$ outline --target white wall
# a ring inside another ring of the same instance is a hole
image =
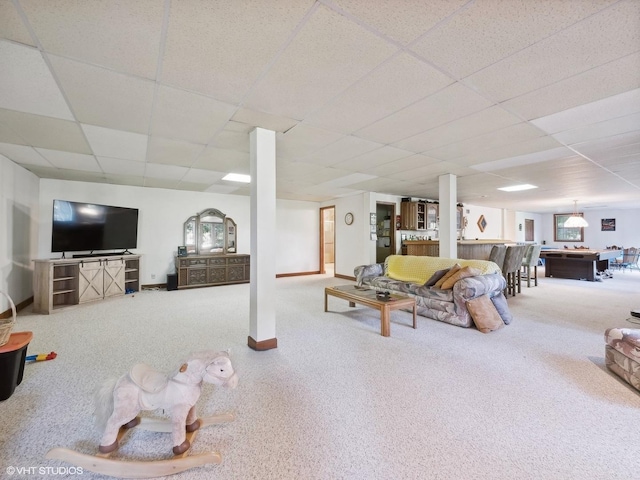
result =
[[[503,239],[502,216],[502,209],[475,206],[465,204],[463,208],[463,213],[467,220],[467,226],[464,233],[464,237],[468,240],[481,239]],[[481,232],[477,222],[483,214],[487,225],[486,226],[484,232]],[[505,238],[509,240],[512,238]]]
[[[38,226],[38,258],[59,258],[60,254],[51,253],[52,203],[56,199],[112,205],[139,209],[138,247],[132,251],[141,255],[141,284],[166,283],[166,274],[174,272],[174,255],[178,246],[183,244],[183,224],[188,217],[208,208],[216,208],[234,220],[238,227],[238,253],[250,253],[250,198],[246,196],[172,190],[103,184],[42,179],[40,183],[40,208],[42,212]],[[319,271],[319,239],[318,204],[313,202],[299,202],[279,200],[277,204],[276,220],[278,224],[278,237],[274,243],[277,247],[275,253],[277,261],[276,270],[277,274]]]
[[[640,247],[640,209],[605,209],[601,210],[586,210],[582,212],[589,225],[584,230],[584,242],[554,242],[553,214],[542,215],[542,239],[550,246],[556,246],[562,248],[565,244],[569,246],[586,246],[593,249],[601,249],[613,245],[626,247]],[[616,230],[602,232],[601,227],[601,220],[607,218],[614,218],[616,222]],[[572,213],[569,211],[561,213]]]
[[[27,300],[32,294],[33,265],[31,261],[36,256],[37,248],[38,202],[39,180],[35,175],[11,161],[0,155],[0,226],[0,290],[8,294],[16,304]],[[8,301],[2,296],[0,300],[0,312],[4,312],[10,308]]]
[[[533,220],[534,224],[534,238],[533,242],[538,244],[542,243],[543,238],[542,235],[544,218],[543,215],[539,214],[524,212],[516,212],[515,227],[515,232],[511,238],[516,242],[525,242],[525,220]]]

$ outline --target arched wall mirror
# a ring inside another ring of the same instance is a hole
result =
[[[220,211],[216,209],[210,208],[203,211],[194,216],[190,216],[184,224],[184,244],[188,254],[194,254],[201,255],[212,254],[237,253],[237,227],[235,222]]]

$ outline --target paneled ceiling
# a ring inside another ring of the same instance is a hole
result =
[[[570,211],[576,199],[580,208],[638,208],[640,204],[640,0],[138,0],[0,0],[0,154],[40,177],[171,189],[249,195],[248,185],[221,180],[229,172],[249,174],[249,131],[256,126],[277,131],[277,198],[321,202],[366,191],[419,198],[438,199],[438,175],[456,174],[459,202],[534,212]],[[508,194],[496,188],[523,183],[535,184],[536,189]]]

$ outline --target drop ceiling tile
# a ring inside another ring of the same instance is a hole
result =
[[[435,27],[424,37],[411,46],[412,50],[459,78],[463,78],[551,35],[601,10],[616,0],[609,0],[582,2],[578,9],[574,2],[560,2],[553,0],[508,0],[484,0],[472,4],[447,21]]]
[[[152,125],[152,134],[154,135],[185,140],[196,143],[206,144],[217,131],[221,130],[236,110],[235,106],[201,95],[161,85],[158,90]]]
[[[453,80],[432,67],[405,53],[401,53],[383,64],[321,109],[305,119],[306,123],[322,128],[349,134],[387,116],[451,84]]]
[[[52,167],[52,164],[35,149],[28,146],[11,144],[9,143],[0,143],[0,153],[13,162],[23,165],[27,164],[30,165],[37,165],[47,167]]]
[[[0,84],[4,87],[0,89],[0,107],[13,110],[68,120],[73,120],[73,116],[69,108],[40,52],[36,49],[11,43],[6,41],[0,41],[0,63],[3,67],[0,71]]]
[[[496,105],[437,127],[395,143],[395,146],[417,152],[422,152],[426,151],[471,138],[521,122],[519,118]]]
[[[120,185],[137,186],[141,187],[144,186],[144,179],[142,175],[127,175],[109,174],[105,174],[105,179],[108,183],[113,184]]]
[[[83,123],[139,133],[148,134],[154,92],[154,82],[138,78],[56,56],[50,55],[50,61],[78,121]]]
[[[384,146],[371,151],[335,164],[334,167],[355,172],[368,172],[374,167],[392,162],[396,160],[414,155],[413,152],[388,146]]]
[[[172,2],[163,65],[163,82],[216,97],[223,101],[238,104],[279,50],[313,4],[313,0],[285,0],[278,3],[276,8],[271,2],[200,2],[196,9],[191,2]]]
[[[558,141],[548,136],[544,136],[529,140],[496,148],[475,153],[454,159],[454,163],[471,167],[475,165],[498,160],[536,152],[554,149],[563,146]]]
[[[592,155],[597,156],[617,156],[617,151],[621,148],[635,148],[640,149],[640,130],[630,132],[594,140],[572,145],[572,149],[576,150],[585,155],[591,157]]]
[[[217,134],[209,143],[208,146],[219,148],[221,149],[234,150],[242,152],[249,153],[250,149],[250,142],[249,133],[247,132],[234,131],[225,127],[225,129]],[[236,122],[228,122],[232,124]]]
[[[640,130],[640,113],[634,114],[608,120],[562,132],[552,135],[555,139],[564,144],[569,145],[599,138],[603,138],[634,131]]]
[[[531,153],[489,162],[474,165],[470,168],[485,172],[490,172],[512,167],[517,166],[521,166],[532,165],[537,163],[546,162],[552,159],[561,159],[576,156],[575,152],[565,147],[561,147],[548,150],[536,151]]]
[[[7,125],[0,123],[0,143],[8,143],[22,145],[27,145],[28,142],[12,130],[9,125]]]
[[[637,20],[640,16],[640,1],[623,1],[546,39],[470,76],[466,80],[480,91],[497,101],[507,100],[586,71],[621,57],[637,52],[640,41],[640,31]]]
[[[296,119],[302,119],[331,99],[362,77],[395,52],[396,48],[381,40],[369,32],[337,14],[320,5],[269,71],[257,84],[244,102],[247,107],[261,111],[275,113]]]
[[[301,159],[303,162],[312,163],[325,166],[330,166],[335,164],[382,147],[382,145],[368,140],[352,136],[345,136],[339,140]]]
[[[82,124],[82,128],[93,151],[96,156],[100,156],[132,160],[144,161],[146,157],[148,136],[144,135],[91,125]]]
[[[229,172],[245,174],[249,174],[250,166],[249,153],[222,149],[214,147],[207,147],[198,157],[192,167],[199,169],[212,170],[220,172]]]
[[[171,190],[175,189],[179,183],[179,178],[178,180],[163,178],[157,178],[145,176],[143,182],[143,187],[154,188],[159,188]]]
[[[173,188],[177,190],[187,191],[191,191],[204,192],[211,185],[208,183],[203,183],[189,182],[181,181]]]
[[[126,177],[133,177],[140,178],[140,183],[142,183],[141,179],[145,172],[145,162],[141,161],[113,158],[98,156],[97,159],[103,171],[107,174],[107,179],[111,175],[118,175]]]
[[[444,124],[487,108],[492,103],[458,82],[448,87],[390,116],[356,132],[355,135],[384,144],[391,144]]]
[[[528,123],[520,123],[497,130],[431,150],[424,152],[430,156],[442,160],[449,160],[487,150],[494,149],[543,136],[544,132]]]
[[[159,0],[141,0],[123,3],[113,2],[80,2],[73,0],[60,0],[49,2],[43,2],[39,0],[21,0],[20,3],[36,34],[46,51],[67,57],[79,59],[90,63],[149,78],[155,78],[158,58],[164,12],[164,2]]]
[[[291,162],[278,160],[276,167],[276,181],[297,182],[303,184],[310,184],[314,174],[323,167],[313,164],[301,162]]]
[[[31,146],[81,153],[92,153],[78,124],[71,121],[10,110],[0,109],[0,125],[7,127]]]
[[[276,134],[276,155],[278,159],[282,158],[292,160],[303,157],[318,150],[319,149],[334,142],[344,136],[341,134],[303,124],[298,124],[290,130],[283,134]]]
[[[609,97],[640,88],[640,53],[635,53],[613,61],[539,89],[504,102],[501,106],[529,120],[546,116]]]
[[[410,171],[434,164],[440,161],[424,155],[416,154],[371,168],[367,173],[368,173],[382,177],[389,177],[394,174],[400,172]]]
[[[548,133],[556,133],[585,126],[635,113],[640,111],[640,88],[576,107],[544,117],[533,120],[532,123]]]
[[[27,45],[36,46],[21,19],[11,0],[0,0],[0,37],[8,39]]]
[[[240,187],[235,185],[227,185],[229,184],[222,185],[218,184],[214,184],[205,189],[206,192],[220,194],[232,194],[240,189]]]
[[[210,170],[194,169],[189,169],[189,170],[182,179],[182,182],[203,183],[209,185],[216,182],[220,181],[228,172],[218,172]]]
[[[151,136],[149,140],[146,161],[152,163],[170,164],[190,167],[195,159],[204,149],[206,145],[190,143],[185,141],[163,138],[164,137]]]
[[[172,181],[176,183],[181,180],[188,171],[188,168],[174,165],[152,164],[146,163],[145,178],[149,178],[153,179],[166,180]]]
[[[96,158],[92,155],[69,152],[39,148],[35,149],[53,165],[58,168],[72,170],[95,172],[103,172],[96,161]]]
[[[385,0],[377,0],[373,9],[370,0],[333,0],[333,4],[393,40],[406,45],[454,13],[465,4],[468,0],[453,0],[445,2],[426,2],[422,0],[406,0],[401,2]]]
[[[285,132],[297,124],[299,122],[293,119],[265,113],[245,108],[241,108],[233,115],[232,120],[248,125],[252,129],[258,127],[279,132]]]

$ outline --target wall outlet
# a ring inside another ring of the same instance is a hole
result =
[[[156,275],[155,274],[151,274],[151,279],[155,279],[156,277]]]

